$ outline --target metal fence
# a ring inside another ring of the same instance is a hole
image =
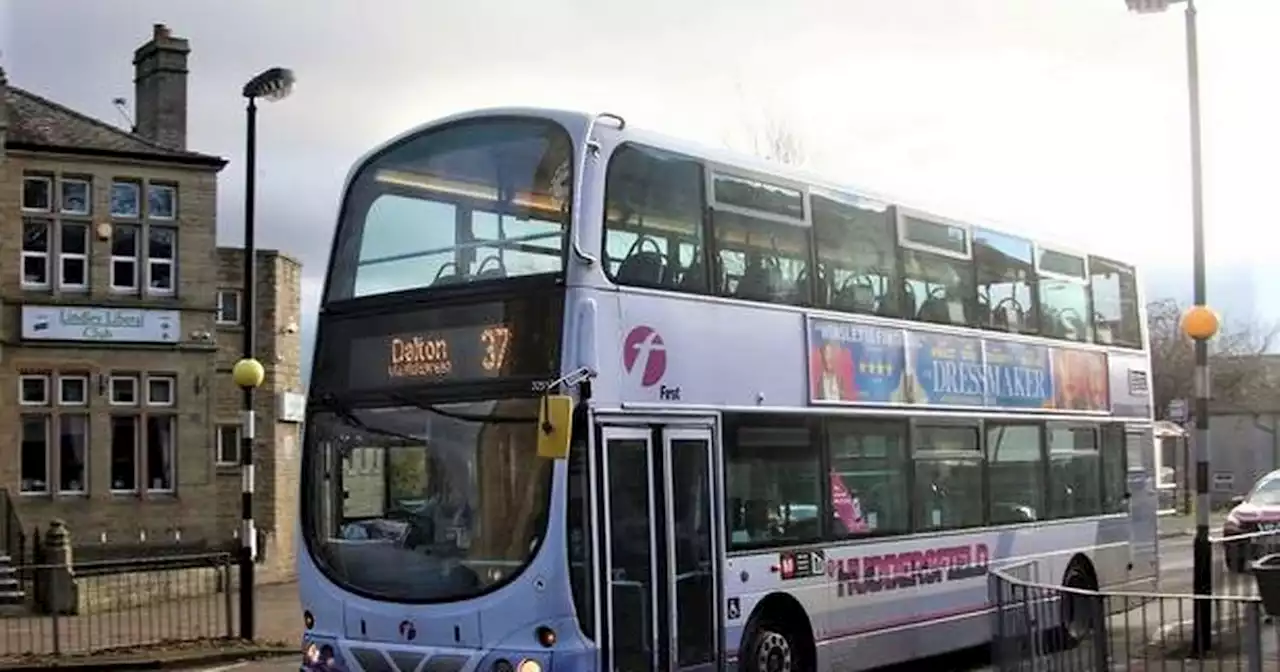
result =
[[[991,570],[990,577],[993,621],[992,663],[995,670],[1117,671],[1122,670],[1209,670],[1280,671],[1280,619],[1274,620],[1265,612],[1251,567],[1254,559],[1280,550],[1280,533],[1272,531],[1212,540],[1213,596],[1191,595],[1191,566],[1185,562],[1177,571],[1162,571],[1161,587],[1152,593],[1095,591],[1067,588],[1044,578],[1044,561],[1029,558]],[[1201,646],[1194,636],[1193,623],[1197,605],[1208,610],[1210,625],[1207,646]]]
[[[25,564],[17,573],[23,596],[22,602],[0,606],[0,667],[26,657],[90,654],[108,650],[159,644],[230,638],[235,634],[234,584],[235,574],[234,555],[227,553],[202,554],[76,563],[74,573],[64,566],[45,564]]]

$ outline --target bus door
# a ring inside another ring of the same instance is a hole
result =
[[[600,510],[600,546],[603,565],[602,618],[608,630],[602,669],[620,672],[638,672],[707,669],[716,666],[720,634],[717,616],[716,510],[713,425],[709,420],[706,424],[607,426],[601,428],[600,457],[596,462]]]

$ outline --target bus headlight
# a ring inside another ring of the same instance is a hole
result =
[[[517,669],[517,672],[543,672],[540,663],[532,659],[526,659],[521,661]]]

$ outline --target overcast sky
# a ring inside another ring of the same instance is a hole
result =
[[[159,21],[191,40],[189,145],[233,161],[222,174],[219,225],[222,243],[239,244],[242,211],[243,82],[266,66],[287,65],[300,79],[296,95],[260,113],[259,244],[297,255],[305,264],[307,313],[314,307],[342,181],[358,155],[410,126],[462,109],[507,103],[617,111],[631,123],[717,145],[740,135],[761,113],[785,121],[803,137],[811,163],[834,178],[865,185],[951,214],[976,215],[1019,231],[1115,254],[1163,276],[1186,269],[1190,255],[1186,75],[1181,7],[1163,15],[1131,15],[1122,0],[681,0],[402,1],[268,0],[86,2],[82,0],[0,0],[0,57],[11,82],[108,121],[122,123],[110,100],[133,94],[131,54]],[[1280,109],[1280,4],[1271,0],[1200,0],[1208,228],[1212,268],[1246,270],[1251,284],[1275,284],[1276,191]]]

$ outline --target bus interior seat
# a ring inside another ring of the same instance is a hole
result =
[[[657,287],[663,286],[669,275],[667,257],[656,240],[648,236],[640,235],[631,246],[616,272],[618,283]]]
[[[990,305],[990,299],[986,296],[979,294],[974,302],[975,318],[978,325],[996,327],[996,316]]]
[[[857,312],[868,313],[876,313],[878,298],[871,279],[865,276],[852,276],[843,282],[836,294],[835,303],[836,307]]]
[[[682,271],[678,284],[678,288],[688,291],[696,291],[704,289],[706,283],[705,274],[705,267],[700,250],[695,250],[695,255],[693,261]]]
[[[616,276],[619,283],[652,286],[662,286],[666,268],[666,261],[663,255],[654,251],[635,251],[628,255],[619,266]]]
[[[498,255],[492,255],[483,259],[477,268],[474,278],[478,280],[506,278],[507,274],[504,263]]]
[[[735,294],[738,298],[763,301],[773,301],[778,291],[782,287],[781,273],[776,260],[768,261],[763,260],[748,267],[738,284]]]
[[[900,300],[902,304],[899,311],[895,311],[902,316],[914,316],[918,314],[918,301],[914,289],[908,281],[904,280],[901,283]],[[897,316],[882,302],[881,306],[883,309],[882,314],[889,317]]]
[[[442,264],[432,282],[430,286],[442,286],[460,284],[465,282],[466,278],[461,272],[457,263],[451,261]]]
[[[924,322],[943,324],[950,324],[952,321],[948,303],[944,295],[932,294],[920,307],[917,313],[918,319]]]

